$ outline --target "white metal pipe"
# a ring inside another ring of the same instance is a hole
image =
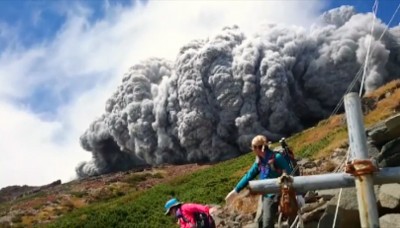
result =
[[[297,193],[304,192],[314,190],[333,189],[338,188],[355,187],[355,178],[349,174],[345,173],[333,173],[331,174],[326,174],[305,176],[301,176],[293,177],[293,187]],[[387,168],[383,168],[377,173],[373,174],[372,178],[375,185],[379,185],[389,183],[400,183],[400,167],[391,167]],[[277,193],[280,189],[277,177],[274,179],[258,180],[250,181],[249,186],[252,192],[256,192],[268,194],[269,193]]]
[[[345,95],[344,100],[346,117],[349,136],[350,147],[353,159],[368,159],[368,153],[366,137],[363,119],[363,114],[361,108],[361,102],[357,93],[350,93]],[[370,174],[359,175],[355,180],[355,183],[357,191],[357,195],[361,227],[368,227],[372,228],[379,227],[379,220],[373,184],[372,175]]]

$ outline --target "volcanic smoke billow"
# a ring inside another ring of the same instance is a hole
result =
[[[371,38],[371,48],[364,88],[366,92],[370,91],[400,75],[400,26],[391,28],[381,37],[386,27],[378,18],[374,24],[373,35],[370,36],[373,14],[358,14],[351,6],[343,6],[323,14],[317,24],[308,29],[280,24],[268,24],[251,37],[246,37],[237,26],[226,27],[215,37],[191,41],[180,49],[175,62],[157,58],[149,59],[131,67],[124,76],[121,84],[106,103],[106,112],[99,118],[95,120],[80,138],[82,147],[94,155],[91,161],[81,163],[76,169],[77,175],[81,177],[128,169],[147,164],[202,162],[225,160],[249,151],[250,140],[256,134],[263,134],[273,140],[297,132],[323,118],[329,116],[353,80],[365,60],[369,43]],[[360,89],[361,76],[354,87],[354,92]]]

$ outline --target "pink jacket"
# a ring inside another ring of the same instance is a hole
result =
[[[179,218],[179,223],[181,228],[192,228],[196,227],[196,225],[194,215],[195,212],[202,212],[208,215],[209,215],[209,207],[203,205],[191,203],[186,203],[188,204],[182,204],[180,208],[183,218]]]

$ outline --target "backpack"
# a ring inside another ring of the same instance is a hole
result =
[[[194,216],[196,224],[196,228],[215,228],[215,224],[213,218],[211,216],[201,212],[198,212],[194,213]]]
[[[295,171],[291,174],[290,175],[296,176],[300,176],[300,170],[297,164],[297,160],[296,160],[293,152],[289,147],[285,140],[285,138],[283,138],[279,141],[282,147],[282,151],[281,153],[289,165],[292,170],[294,170]]]
[[[260,179],[264,179],[268,177],[270,169],[269,165],[263,166],[261,160],[256,155],[256,161],[258,165],[258,169],[260,173]],[[283,173],[281,168],[277,165],[275,157],[277,152],[274,151],[270,149],[267,149],[272,153],[269,153],[269,157],[267,157],[267,161],[268,165],[270,160],[271,161],[272,159],[275,169],[275,171],[280,175]]]

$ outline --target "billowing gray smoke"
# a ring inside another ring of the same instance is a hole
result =
[[[83,148],[93,153],[92,161],[84,162],[77,167],[77,172],[80,177],[127,169],[146,164],[198,162],[217,161],[227,159],[248,151],[251,138],[256,134],[264,134],[274,141],[278,138],[304,129],[322,118],[329,116],[355,77],[365,59],[369,43],[373,14],[357,14],[352,7],[342,7],[323,14],[318,23],[309,29],[279,24],[267,24],[255,35],[246,37],[237,26],[227,27],[214,37],[203,40],[194,40],[181,48],[175,62],[153,58],[132,67],[124,77],[122,83],[106,104],[106,113],[100,118],[94,121],[80,139]],[[372,36],[372,45],[364,88],[367,92],[398,76],[400,71],[400,27],[390,28],[380,40],[380,37],[387,26],[377,19],[374,24],[374,32]],[[360,76],[353,90],[358,91],[360,87]]]

